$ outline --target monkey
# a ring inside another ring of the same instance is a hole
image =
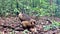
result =
[[[18,16],[22,23],[22,21],[27,21],[28,19],[28,21],[32,18],[24,13],[19,13]]]
[[[28,29],[30,32],[30,28],[34,28],[35,26],[36,20],[35,20],[29,16],[23,13],[19,13],[19,15],[18,16],[21,21],[21,22],[23,29]]]
[[[22,26],[26,28],[28,27],[31,28],[29,27],[34,27],[35,23],[28,21],[22,21]]]
[[[34,28],[35,27],[35,23],[34,22],[26,21],[22,21],[22,25],[23,29],[28,29],[29,31],[30,28]]]
[[[27,21],[34,22],[35,24],[36,20],[27,15],[23,13],[19,13],[19,15],[18,16],[22,23],[22,21]]]

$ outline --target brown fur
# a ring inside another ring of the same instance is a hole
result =
[[[26,21],[31,19],[30,16],[27,15],[23,13],[19,13],[19,15],[18,16],[21,21]]]
[[[27,21],[34,22],[37,21],[33,19],[29,16],[23,13],[19,13],[19,15],[18,16],[21,21]]]
[[[31,20],[29,21],[35,24],[36,22],[37,21],[33,19],[29,19]]]
[[[34,28],[35,24],[34,22],[26,21],[22,21],[22,25],[24,29],[27,29]]]
[[[36,21],[29,16],[23,13],[19,13],[19,15],[18,16],[22,23],[23,28],[26,29],[30,30],[30,28],[34,28],[35,27],[35,23]]]

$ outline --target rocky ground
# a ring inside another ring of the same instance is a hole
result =
[[[17,34],[23,34],[24,30],[22,27],[21,22],[18,17],[5,17],[7,18],[3,17],[0,17],[0,33],[5,32],[3,33],[10,34],[14,34],[14,33]],[[36,20],[36,27],[35,27],[37,30],[37,32],[29,32],[26,34],[60,34],[60,29],[59,28],[47,30],[44,30],[43,26],[47,25],[51,25],[51,23],[46,21],[48,20],[46,19],[49,19],[51,21],[56,20],[54,21],[60,22],[60,18],[54,17],[41,17],[37,19],[36,17],[37,22]],[[12,32],[13,32],[13,33],[12,33]]]

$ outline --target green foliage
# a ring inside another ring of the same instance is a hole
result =
[[[0,16],[6,16],[10,15],[15,16],[17,12],[21,12],[22,11],[30,15],[34,15],[33,14],[36,16],[47,16],[56,15],[54,13],[56,8],[57,8],[55,1],[54,3],[53,1],[52,5],[50,5],[50,1],[48,0],[0,0]]]
[[[23,34],[27,34],[29,31],[28,30],[24,30],[23,33]]]
[[[53,21],[53,23],[51,24],[58,26],[60,26],[60,22]]]
[[[42,26],[44,27],[44,30],[48,30],[52,29],[59,28],[60,24],[60,22],[53,21],[51,25]]]
[[[51,27],[49,26],[43,26],[45,31],[50,30]]]

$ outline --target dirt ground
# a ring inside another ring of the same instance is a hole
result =
[[[18,17],[10,17],[4,18],[6,17],[0,17],[0,32],[4,32],[3,31],[5,32],[3,33],[10,34],[10,32],[15,32],[12,34],[16,33],[17,34],[22,34],[22,33],[24,29],[22,27],[21,22]],[[29,32],[26,34],[60,34],[60,29],[59,28],[52,30],[54,29],[48,30],[44,30],[43,26],[46,25],[50,25],[52,23],[47,23],[47,21],[45,20],[49,19],[51,21],[56,20],[54,21],[60,22],[60,18],[54,17],[40,17],[35,19],[38,20],[36,22],[36,26],[38,27],[34,27],[37,29],[37,32],[32,32],[34,33]]]

